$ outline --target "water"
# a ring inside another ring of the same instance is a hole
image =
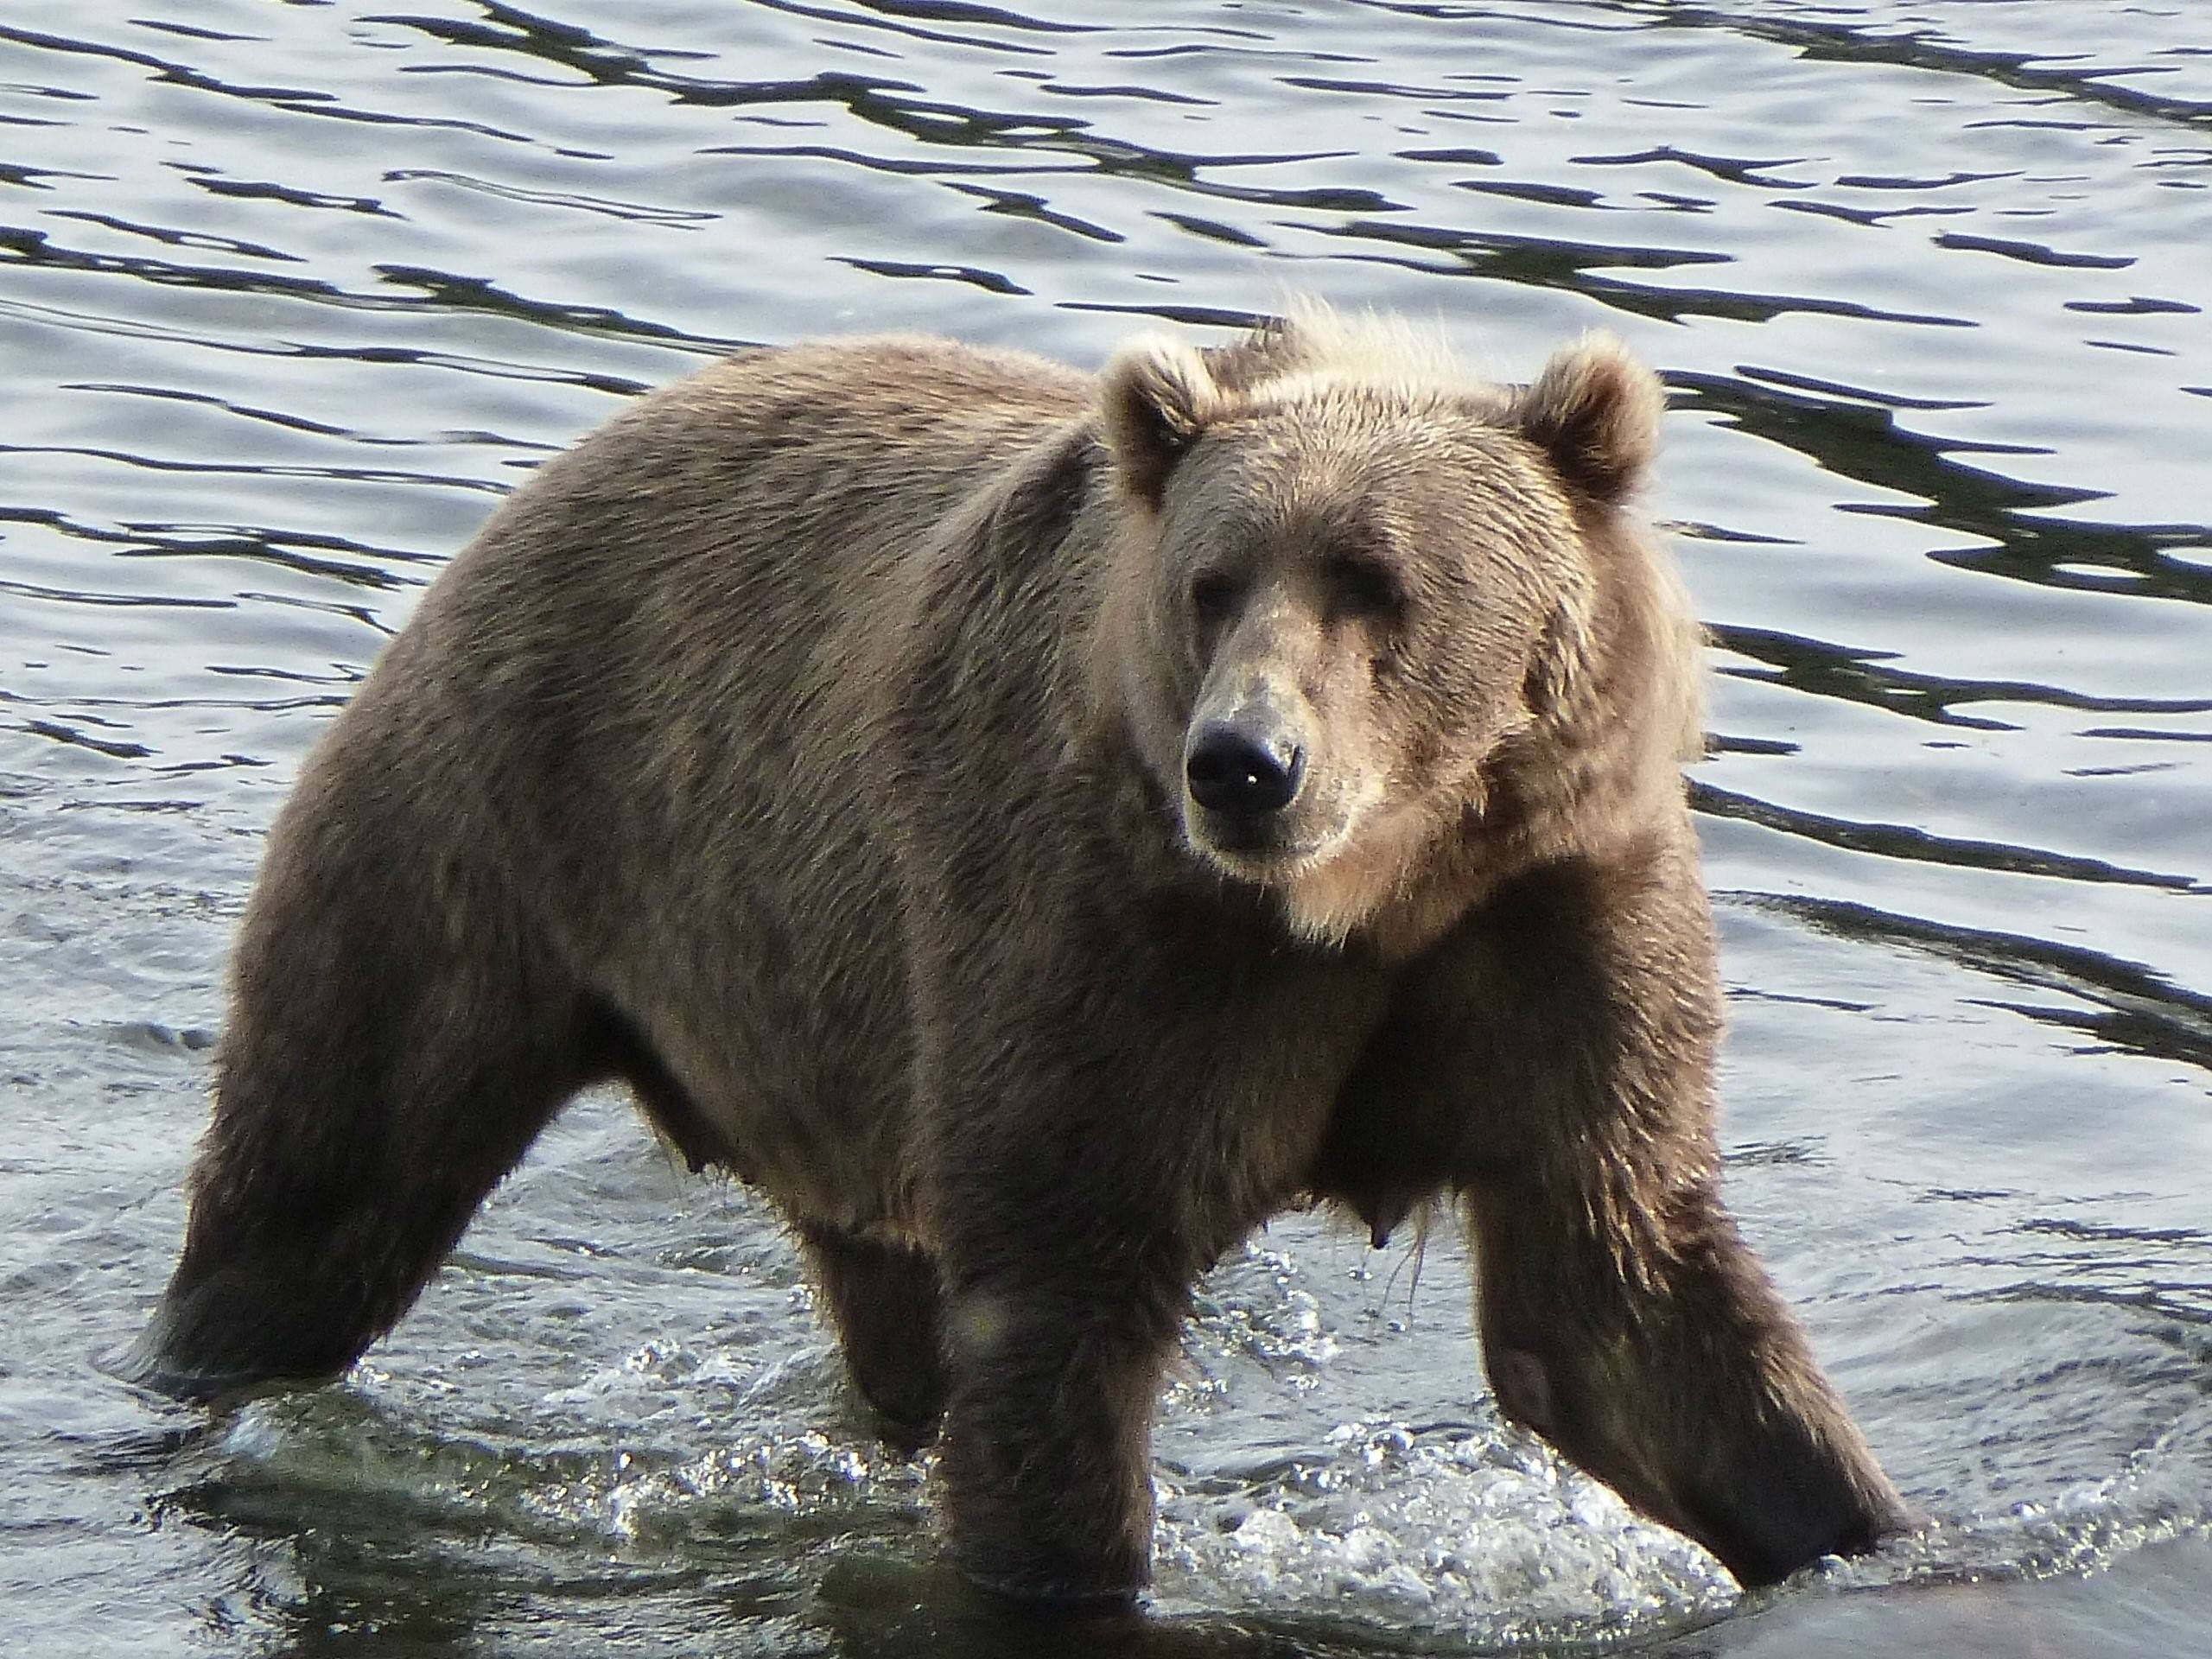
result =
[[[1734,1013],[1727,1075],[1732,1197],[1895,1477],[1941,1525],[1889,1553],[1745,1601],[1714,1564],[1503,1427],[1477,1379],[1457,1241],[1381,1255],[1310,1218],[1278,1224],[1212,1278],[1161,1415],[1159,1618],[1141,1650],[1223,1654],[1623,1647],[1675,1654],[2171,1654],[2212,1621],[2212,19],[2188,3],[1139,4],[564,0],[556,14],[454,0],[58,7],[9,0],[0,30],[0,1649],[22,1654],[1033,1653],[1051,1647],[972,1608],[933,1560],[927,1474],[870,1440],[772,1219],[742,1192],[682,1175],[613,1099],[580,1104],[499,1195],[416,1313],[340,1388],[255,1404],[222,1425],[147,1402],[94,1368],[141,1320],[175,1245],[226,945],[267,818],[320,726],[498,494],[632,394],[739,342],[897,325],[1096,359],[1138,325],[1222,326],[1303,290],[1436,319],[1476,362],[1523,375],[1560,337],[1605,325],[1663,366],[1675,395],[1660,499],[1715,644],[1714,754],[1694,772]]]

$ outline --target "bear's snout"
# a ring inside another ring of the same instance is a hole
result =
[[[1297,795],[1305,771],[1304,749],[1283,724],[1262,715],[1236,721],[1212,721],[1200,725],[1185,754],[1185,779],[1192,798],[1201,807],[1253,828],[1289,805]]]

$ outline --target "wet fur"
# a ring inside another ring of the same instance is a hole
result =
[[[1570,348],[1522,391],[1471,381],[1414,335],[1311,312],[1224,349],[1141,343],[1095,380],[1040,359],[904,338],[799,346],[737,358],[641,401],[519,491],[440,582],[308,764],[275,830],[239,944],[228,1029],[181,1261],[139,1354],[148,1380],[187,1395],[338,1372],[405,1311],[487,1192],[578,1087],[619,1077],[691,1164],[721,1164],[768,1192],[796,1226],[862,1389],[905,1445],[943,1422],[944,1507],[953,1553],[977,1581],[1026,1598],[1123,1597],[1148,1573],[1150,1414],[1195,1276],[1274,1211],[1315,1196],[1344,1205],[1380,1236],[1425,1203],[1462,1205],[1478,1248],[1484,1346],[1502,1404],[1655,1516],[1705,1541],[1748,1580],[1872,1541],[1904,1512],[1719,1202],[1711,1075],[1719,1014],[1711,930],[1677,764],[1697,729],[1694,631],[1668,566],[1626,509],[1656,430],[1656,383],[1607,342]],[[1344,835],[1305,861],[1236,866],[1186,816],[1179,758],[1194,707],[1240,674],[1276,677],[1314,745],[1317,811]],[[1387,624],[1331,609],[1332,550],[1344,536],[1401,564],[1416,599]],[[1242,548],[1252,601],[1209,638],[1185,613],[1187,568]]]

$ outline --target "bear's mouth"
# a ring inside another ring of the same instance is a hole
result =
[[[1271,815],[1256,817],[1209,810],[1186,800],[1185,814],[1185,839],[1192,851],[1232,877],[1262,884],[1290,880],[1324,860],[1335,849],[1342,834],[1313,833],[1310,825],[1302,831]]]

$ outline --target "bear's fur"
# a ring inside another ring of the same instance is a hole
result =
[[[1349,1207],[1378,1237],[1433,1198],[1462,1206],[1477,1249],[1484,1355],[1503,1409],[1755,1583],[1894,1530],[1906,1514],[1719,1203],[1711,1068],[1719,1014],[1712,931],[1678,762],[1696,735],[1695,632],[1669,567],[1626,507],[1653,449],[1662,397],[1653,377],[1603,340],[1565,350],[1525,389],[1473,382],[1413,334],[1312,310],[1224,348],[1140,342],[1095,379],[1033,357],[889,338],[750,353],[645,398],[534,478],[452,565],[310,760],[274,832],[238,950],[231,1016],[182,1256],[138,1359],[149,1382],[192,1397],[339,1372],[404,1312],[489,1191],[576,1089],[620,1077],[690,1163],[721,1165],[769,1193],[796,1227],[865,1395],[910,1445],[944,1422],[943,1498],[955,1557],[979,1583],[1025,1598],[1122,1598],[1147,1578],[1150,1413],[1195,1277],[1273,1212],[1315,1197]]]

